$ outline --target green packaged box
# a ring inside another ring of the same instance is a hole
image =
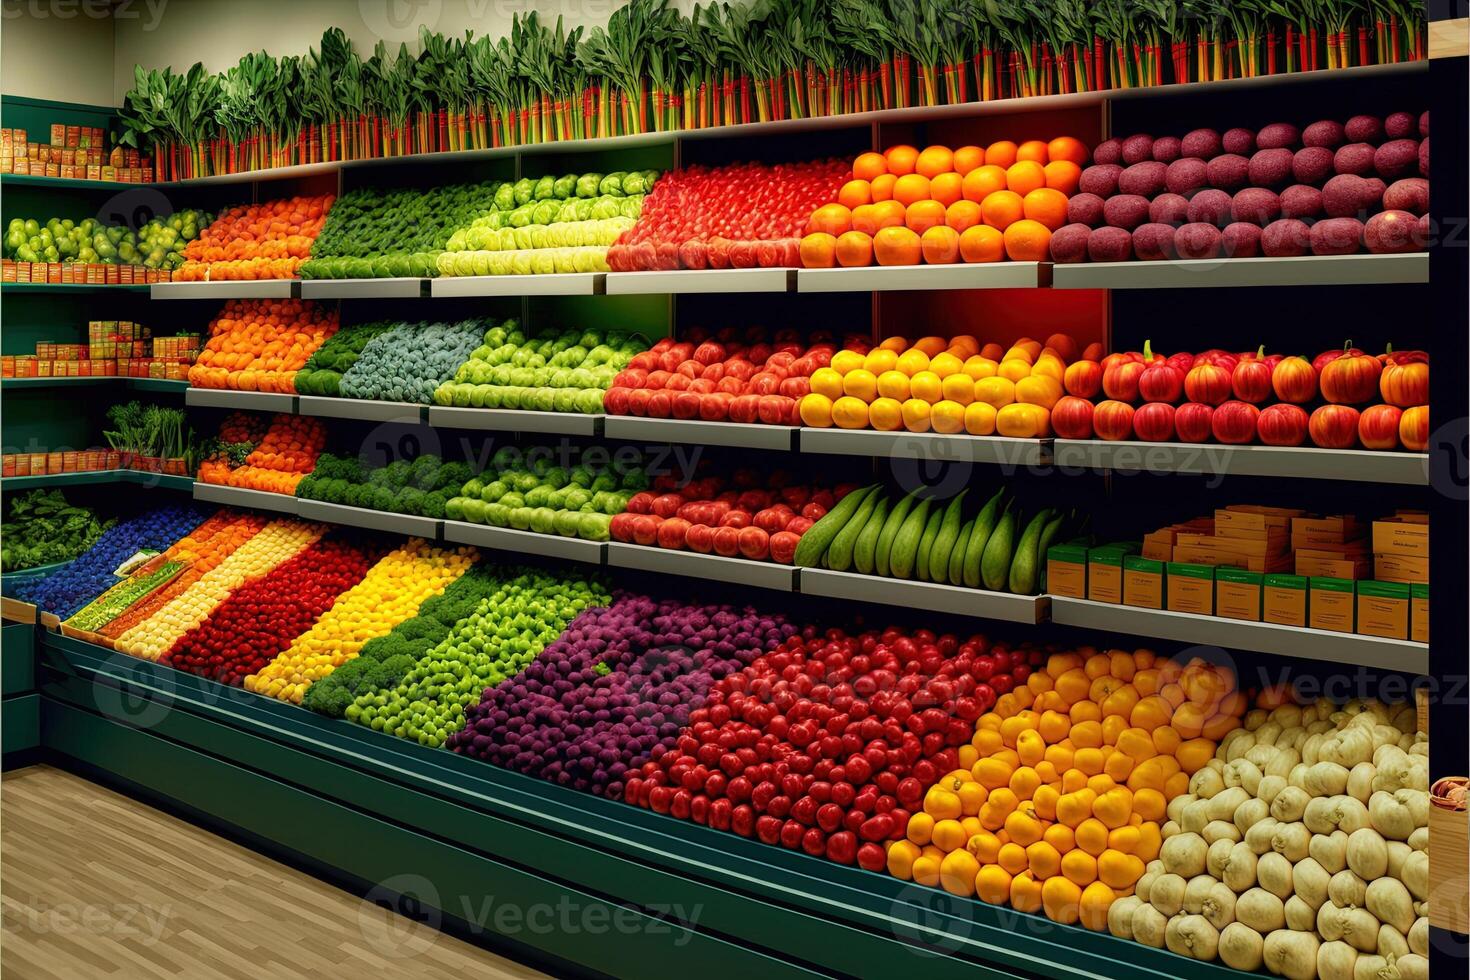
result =
[[[1355,621],[1355,582],[1350,579],[1326,577],[1310,577],[1309,582],[1308,623],[1311,628],[1340,632],[1353,632]]]
[[[1409,639],[1411,610],[1411,591],[1408,583],[1369,581],[1358,582],[1356,593],[1356,631],[1361,634],[1399,639]]]
[[[1124,542],[1095,547],[1088,550],[1087,598],[1094,601],[1122,604],[1123,600],[1123,559],[1130,554],[1136,554],[1140,549],[1140,542]]]
[[[1052,595],[1083,599],[1087,598],[1087,572],[1088,550],[1084,544],[1061,544],[1049,547],[1047,552],[1046,591]]]
[[[1410,604],[1411,608],[1410,625],[1410,639],[1419,642],[1427,643],[1429,638],[1429,587],[1427,583],[1412,583],[1410,587]]]
[[[1216,585],[1215,614],[1220,617],[1257,622],[1262,619],[1262,598],[1264,574],[1234,567],[1221,567],[1216,569],[1215,580]]]
[[[1263,620],[1268,623],[1300,627],[1308,626],[1308,578],[1286,573],[1272,573],[1264,576],[1262,591]]]
[[[1167,608],[1172,611],[1212,616],[1214,609],[1214,588],[1215,566],[1189,563],[1169,562],[1166,567],[1167,577]]]
[[[1165,565],[1163,561],[1143,557],[1139,555],[1126,555],[1123,561],[1123,604],[1152,609],[1162,609],[1164,604],[1165,576]]]

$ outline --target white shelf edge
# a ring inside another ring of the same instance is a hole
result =
[[[769,562],[618,542],[609,542],[607,552],[607,564],[611,567],[668,574],[788,592],[796,591],[796,571],[792,566]]]
[[[304,520],[318,521],[389,533],[438,540],[440,520],[416,515],[392,513],[302,498],[297,498],[296,514]]]
[[[297,498],[284,494],[196,481],[192,491],[192,499],[205,502],[269,511],[293,516],[297,514]]]
[[[504,297],[535,296],[578,296],[599,295],[604,292],[603,283],[606,277],[605,273],[560,273],[540,275],[470,276],[466,277],[441,276],[430,280],[429,295],[436,298],[489,296]]]
[[[150,299],[163,300],[214,299],[220,300],[236,298],[245,299],[291,298],[299,294],[299,280],[276,279],[270,280],[175,281],[151,284],[149,288]]]
[[[470,545],[508,552],[601,565],[604,561],[606,542],[596,542],[583,539],[446,519],[443,523],[443,539],[447,542]]]
[[[799,269],[797,275],[797,291],[805,293],[864,292],[874,291],[1039,288],[1050,284],[1050,263],[1002,261],[991,263],[897,266],[876,266],[849,268]]]
[[[815,568],[801,568],[798,572],[799,591],[808,595],[921,609],[942,613],[1034,625],[1046,619],[1049,597],[1044,595],[1026,596],[1001,593],[950,585]]]
[[[607,273],[605,288],[608,295],[762,293],[782,293],[794,291],[798,269],[779,267],[773,268],[722,269],[620,272]]]
[[[189,387],[185,392],[185,404],[189,407],[221,408],[276,412],[291,414],[296,412],[296,396],[292,394]]]
[[[591,437],[601,434],[605,416],[520,410],[469,408],[436,405],[428,407],[427,419],[430,426],[476,430],[537,433]]]
[[[1412,284],[1428,282],[1429,260],[1427,252],[1395,254],[1234,258],[1094,263],[1057,263],[1052,270],[1052,287],[1062,289],[1190,288],[1351,285],[1370,284]]]
[[[605,417],[604,434],[607,439],[652,443],[690,443],[733,448],[790,451],[794,446],[796,429],[790,426],[652,418],[610,415]]]
[[[415,277],[391,277],[367,279],[302,279],[300,295],[302,299],[408,298],[420,298],[423,294],[423,283],[429,280]]]
[[[334,397],[301,395],[297,397],[296,413],[300,415],[327,418],[383,422],[388,421],[402,421],[419,422],[423,421],[425,406],[413,403]]]
[[[1196,443],[1056,439],[1052,449],[1053,464],[1058,468],[1157,473],[1185,473],[1206,475],[1345,480],[1400,485],[1428,485],[1428,454],[1421,453],[1326,449],[1315,447],[1285,447]]]
[[[798,430],[797,445],[803,453],[811,453],[997,464],[1006,467],[1039,466],[1049,462],[1049,440],[934,433],[890,432],[868,429],[852,429],[804,427]]]

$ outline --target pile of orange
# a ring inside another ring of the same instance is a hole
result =
[[[824,205],[813,212],[800,247],[804,267],[816,268],[993,262],[1002,260],[1041,261],[1048,258],[1050,234],[1066,222],[1067,198],[1075,192],[1089,151],[1082,141],[1065,135],[1048,141],[999,141],[985,148],[930,146],[921,151],[907,144],[861,154],[854,161],[851,179],[841,188],[836,202]]]
[[[297,267],[309,257],[311,248],[325,221],[335,196],[329,195],[297,197],[234,207],[224,212],[184,249],[185,263],[172,275],[175,280],[193,281],[283,279],[295,278]]]
[[[224,459],[212,459],[201,465],[197,478],[203,482],[292,495],[301,479],[312,471],[326,442],[326,429],[321,421],[313,417],[278,414],[273,416],[264,434],[246,458],[244,464],[234,468]]]
[[[317,349],[339,329],[336,310],[300,300],[232,300],[209,325],[209,337],[188,376],[193,387],[288,393],[295,393],[295,375]]]

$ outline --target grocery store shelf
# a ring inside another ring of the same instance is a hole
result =
[[[294,413],[296,409],[296,396],[292,394],[225,389],[191,388],[185,392],[185,404],[189,407],[221,408],[286,413]]]
[[[0,483],[7,492],[39,488],[73,486],[98,485],[122,483],[150,488],[188,490],[196,484],[192,477],[133,470],[103,470],[6,477]]]
[[[285,299],[299,295],[299,280],[278,280],[265,280],[182,281],[152,284],[149,288],[151,299],[160,300],[173,299],[182,300],[267,299]]]
[[[1428,252],[1406,254],[1238,258],[1055,264],[1052,274],[1052,286],[1063,289],[1207,288],[1224,287],[1321,286],[1428,283],[1429,268]]]
[[[434,297],[518,296],[543,296],[598,295],[604,293],[605,273],[559,273],[561,274],[441,277],[430,280],[429,294]]]
[[[431,426],[475,430],[500,431],[592,437],[603,433],[603,415],[516,410],[430,406],[428,410],[428,421]]]
[[[5,282],[0,284],[0,294],[11,293],[38,293],[81,294],[101,292],[115,293],[124,292],[142,293],[149,290],[151,286],[144,284],[81,284],[49,283],[17,283]]]
[[[0,618],[7,622],[19,623],[28,625],[35,624],[38,618],[38,608],[32,603],[26,602],[4,595],[0,600]]]
[[[292,495],[200,482],[195,483],[193,489],[193,499],[204,502],[269,511],[291,515],[297,515],[297,499]]]
[[[785,268],[749,268],[737,269],[684,270],[609,273],[606,277],[606,294],[613,295],[743,293],[781,293],[793,291],[798,270]]]
[[[304,299],[406,298],[419,298],[425,294],[424,285],[428,280],[412,277],[392,277],[369,279],[310,279],[301,281],[299,296]]]
[[[599,565],[603,563],[607,543],[556,535],[450,520],[443,522],[443,539],[447,542],[477,546],[512,553],[524,554]]]
[[[65,178],[31,174],[0,173],[0,185],[43,187],[50,189],[65,191],[90,190],[119,192],[135,188],[152,186],[144,183],[112,180]]]
[[[797,578],[799,591],[806,594],[860,602],[870,602],[994,620],[1031,624],[1042,622],[1046,617],[1049,597],[1016,595],[942,584],[898,579],[818,568],[800,568]]]
[[[1428,456],[1424,453],[1240,445],[1056,439],[1052,447],[1053,462],[1058,469],[1086,469],[1133,473],[1184,473],[1225,476],[1233,475],[1336,480],[1423,486],[1428,484]]]
[[[1143,608],[1065,597],[1052,596],[1051,619],[1055,623],[1160,639],[1260,652],[1346,665],[1425,674],[1429,668],[1428,645],[1409,641]]]
[[[437,540],[441,522],[436,519],[414,515],[393,513],[302,498],[295,498],[295,513],[299,518],[371,530]]]
[[[87,387],[116,384],[120,384],[134,390],[164,392],[183,392],[190,386],[187,380],[152,378],[140,378],[120,376],[92,376],[88,377],[41,377],[7,378],[0,382],[0,390]]]
[[[797,271],[797,291],[806,293],[1013,288],[1032,288],[1050,285],[1051,263],[1002,261],[991,263],[941,265],[879,266],[852,268],[802,269]]]
[[[295,412],[300,415],[328,418],[384,422],[390,421],[423,422],[425,406],[417,403],[303,395],[296,398]]]
[[[690,443],[737,448],[789,451],[794,448],[795,429],[787,426],[621,416],[606,416],[604,424],[604,436],[609,439],[655,443]]]
[[[953,434],[923,433],[805,427],[798,430],[798,445],[802,452],[887,458],[1000,464],[1004,467],[1036,466],[1048,462],[1048,440]]]
[[[611,541],[607,546],[607,563],[609,567],[662,573],[788,592],[795,591],[796,571],[792,566],[769,562],[682,551]]]

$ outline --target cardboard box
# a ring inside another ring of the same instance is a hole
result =
[[[1123,560],[1126,555],[1137,554],[1139,543],[1116,543],[1088,549],[1087,597],[1091,600],[1119,604],[1123,602]]]
[[[1353,539],[1345,542],[1322,542],[1309,540],[1293,535],[1291,541],[1293,551],[1306,550],[1337,555],[1356,557],[1370,555],[1368,539],[1364,538]]]
[[[1308,624],[1311,628],[1340,632],[1354,632],[1355,602],[1354,580],[1329,577],[1311,577],[1309,582]]]
[[[1370,572],[1370,564],[1366,557],[1354,558],[1330,552],[1324,552],[1311,549],[1303,549],[1295,552],[1294,561],[1294,570],[1297,575],[1309,577],[1326,577],[1348,579],[1368,578]]]
[[[1411,614],[1410,605],[1410,588],[1408,584],[1370,581],[1364,581],[1357,584],[1356,629],[1361,634],[1400,639],[1408,639]]]
[[[1427,584],[1417,583],[1410,585],[1410,639],[1418,642],[1429,643],[1429,589]]]
[[[1265,622],[1280,625],[1303,627],[1307,626],[1308,594],[1309,579],[1293,574],[1276,573],[1264,575],[1262,585],[1262,617]]]
[[[1291,519],[1305,515],[1305,511],[1298,509],[1266,507],[1255,505],[1234,505],[1215,511],[1216,534],[1226,534],[1228,530],[1240,533],[1251,532],[1264,533],[1273,528],[1289,532]]]
[[[1226,565],[1237,566],[1262,573],[1291,570],[1292,566],[1291,557],[1287,554],[1276,555],[1264,558],[1252,557],[1214,547],[1199,547],[1175,546],[1171,560],[1179,563],[1209,565]]]
[[[1047,552],[1047,592],[1052,595],[1087,599],[1087,549],[1084,545],[1065,544],[1051,546]]]
[[[1374,577],[1377,581],[1427,584],[1429,580],[1429,559],[1395,554],[1374,555]]]
[[[1123,561],[1123,604],[1152,609],[1162,609],[1164,605],[1165,583],[1165,562],[1137,555],[1127,555]]]
[[[1274,537],[1266,535],[1256,536],[1254,532],[1242,536],[1181,534],[1177,536],[1176,547],[1211,549],[1218,552],[1223,552],[1264,559],[1285,553],[1288,540],[1284,534]]]
[[[1294,541],[1299,538],[1305,542],[1325,544],[1346,542],[1360,536],[1362,529],[1353,515],[1334,515],[1323,517],[1303,517],[1293,518],[1291,524],[1291,535]]]
[[[1258,622],[1262,619],[1262,597],[1264,576],[1260,573],[1238,568],[1223,567],[1216,569],[1215,580],[1216,585],[1215,614],[1221,617]]]
[[[1214,611],[1214,584],[1215,568],[1211,565],[1171,562],[1166,566],[1167,582],[1167,608],[1172,611],[1205,615],[1212,615]]]
[[[1429,558],[1429,524],[1407,519],[1397,514],[1394,518],[1374,521],[1372,527],[1372,551],[1376,554],[1395,554],[1425,558]]]

